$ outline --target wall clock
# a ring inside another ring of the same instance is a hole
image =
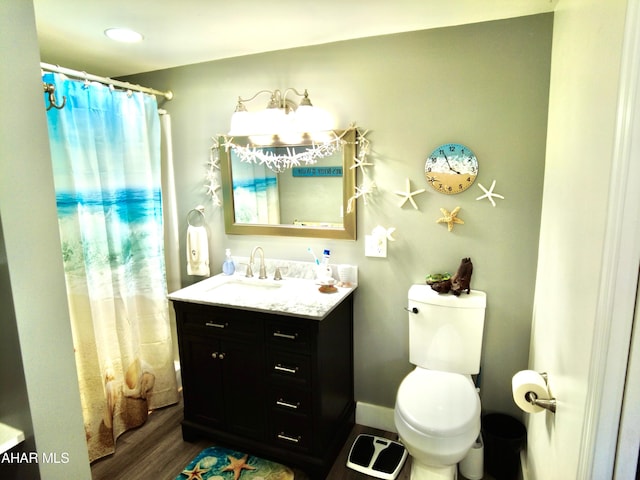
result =
[[[472,150],[465,146],[457,143],[449,143],[438,146],[430,155],[425,162],[425,176],[427,181],[432,188],[438,192],[446,194],[455,194],[463,192],[473,184],[478,174],[478,162],[476,157]]]

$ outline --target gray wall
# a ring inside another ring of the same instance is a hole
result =
[[[0,382],[0,421],[14,422],[27,431],[28,442],[22,447],[24,451],[37,451],[39,456],[56,454],[58,459],[69,458],[66,463],[40,463],[36,466],[44,480],[89,479],[90,475],[66,297],[45,115],[33,7],[31,3],[23,0],[1,0],[0,5],[0,49],[3,59],[0,69],[0,86],[3,107],[0,113],[0,216],[2,223],[2,241],[0,247],[7,254],[0,264],[0,335],[2,339],[2,376]],[[0,470],[2,478],[37,478],[31,467],[27,466],[16,474]],[[5,344],[15,356],[5,357]],[[14,378],[8,385],[7,369]]]
[[[177,190],[181,232],[186,230],[184,215],[197,204],[206,204],[213,272],[219,272],[226,247],[235,255],[247,256],[254,245],[262,245],[268,257],[309,261],[308,245],[317,252],[330,247],[334,263],[356,263],[361,270],[355,305],[355,389],[357,400],[392,408],[396,390],[404,375],[412,368],[408,361],[407,316],[403,309],[410,284],[423,282],[425,273],[455,271],[462,257],[471,257],[474,263],[473,288],[488,292],[483,358],[482,395],[484,409],[521,415],[512,402],[510,381],[514,372],[527,367],[543,183],[553,15],[548,14],[499,21],[371,38],[228,59],[137,75],[129,79],[154,88],[174,90],[175,99],[162,105],[172,115]],[[314,103],[332,112],[341,128],[354,121],[364,129],[369,129],[375,167],[369,170],[379,188],[366,206],[358,203],[358,241],[347,241],[225,235],[222,211],[211,204],[205,195],[204,180],[211,137],[227,131],[237,96],[248,96],[259,90],[290,87],[307,88]],[[417,196],[419,212],[408,205],[399,210],[395,190],[404,190],[405,177],[411,178],[413,189],[428,188],[423,174],[426,157],[438,144],[456,141],[467,145],[475,151],[480,165],[478,181],[488,188],[496,178],[496,192],[505,196],[494,209],[487,200],[474,200],[483,193],[477,186],[452,197],[430,192]],[[397,229],[387,259],[364,257],[364,238],[377,224]],[[445,226],[435,223],[441,206],[450,210],[461,205],[460,217],[466,222],[449,233]],[[183,284],[192,283],[200,278],[187,276],[183,260]],[[184,239],[179,252],[184,260]]]
[[[35,442],[21,355],[7,261],[1,222],[0,224],[0,303],[1,307],[0,312],[0,363],[3,367],[0,371],[0,422],[23,431],[25,436],[25,441],[12,449],[11,454],[35,451]],[[21,464],[0,463],[0,477],[5,478],[28,478],[35,479],[39,478],[39,472],[37,464]]]

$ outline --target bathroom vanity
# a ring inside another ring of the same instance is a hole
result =
[[[353,391],[353,288],[339,288],[336,293],[322,294],[313,280],[287,279],[279,281],[244,279],[236,275],[232,277],[216,276],[171,294],[176,314],[184,399],[183,438],[188,441],[201,437],[209,438],[217,444],[274,460],[303,470],[314,478],[324,479],[353,426],[355,406]]]

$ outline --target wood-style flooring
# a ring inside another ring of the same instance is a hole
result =
[[[213,445],[211,441],[202,440],[192,443],[183,441],[180,423],[183,416],[182,403],[154,411],[143,426],[121,435],[117,442],[116,453],[96,461],[91,466],[93,480],[174,480],[189,462],[202,450]],[[359,433],[369,433],[395,439],[395,434],[356,425],[327,478],[331,480],[364,480],[373,478],[345,467],[349,449]],[[409,458],[397,480],[409,480],[410,464]],[[309,480],[305,472],[295,471],[295,480]]]

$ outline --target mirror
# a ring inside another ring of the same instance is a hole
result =
[[[356,201],[350,201],[355,194],[355,169],[351,168],[356,154],[356,129],[344,131],[336,131],[335,135],[340,139],[325,151],[321,145],[303,141],[293,144],[263,142],[253,137],[233,137],[231,144],[228,140],[220,142],[220,165],[222,177],[223,202],[226,234],[290,236],[356,240]],[[288,168],[272,169],[267,166],[274,157],[295,163]],[[306,155],[315,155],[323,149],[315,164],[307,164],[303,161],[295,162]]]

